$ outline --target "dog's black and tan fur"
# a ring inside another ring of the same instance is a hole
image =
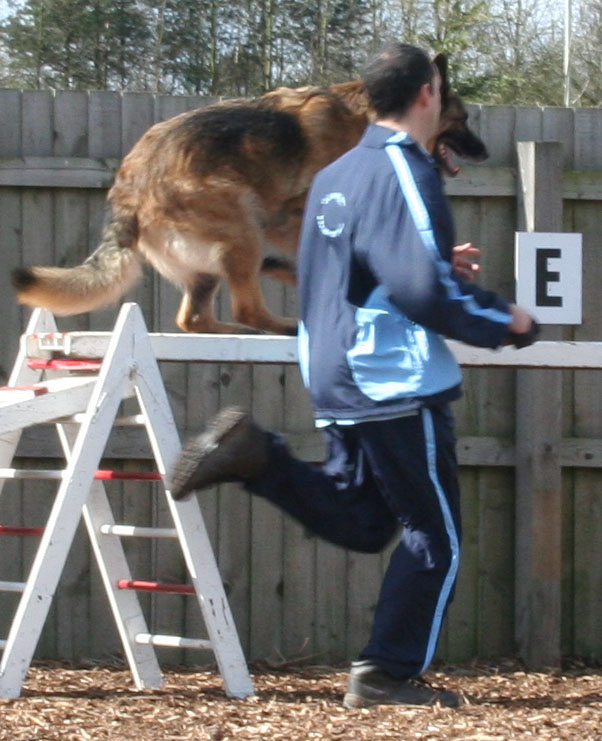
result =
[[[59,315],[83,313],[117,301],[141,275],[140,260],[147,260],[159,273],[183,289],[183,299],[176,318],[177,325],[186,332],[244,332],[250,329],[280,333],[295,333],[296,320],[276,317],[265,306],[259,279],[262,272],[281,280],[294,282],[294,261],[280,257],[263,257],[270,247],[294,256],[306,197],[313,175],[357,143],[372,115],[360,81],[320,88],[280,88],[253,101],[241,101],[219,104],[185,113],[155,125],[144,134],[123,161],[108,196],[112,215],[103,233],[100,247],[81,265],[73,268],[35,267],[17,269],[12,276],[21,304],[46,308]],[[442,77],[442,108],[440,132],[433,146],[434,155],[452,175],[446,149],[479,161],[488,155],[482,142],[468,129],[463,103],[448,91],[445,57],[439,55],[435,60]],[[222,279],[227,280],[235,323],[218,322],[213,315],[213,298]]]

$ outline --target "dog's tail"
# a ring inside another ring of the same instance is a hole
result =
[[[12,281],[17,293],[19,303],[34,307],[45,308],[58,315],[70,315],[91,311],[113,303],[119,299],[141,276],[141,268],[138,254],[134,249],[138,232],[137,216],[130,214],[114,213],[104,229],[101,243],[94,253],[81,265],[69,268],[33,266],[15,269],[12,274]]]

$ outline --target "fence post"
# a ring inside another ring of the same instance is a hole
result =
[[[530,668],[540,668],[558,665],[560,658],[561,615],[562,535],[561,515],[562,507],[560,454],[562,399],[562,371],[538,370],[518,370],[517,375],[516,433],[516,551],[515,634],[519,654]],[[518,216],[519,228],[524,231],[562,232],[562,144],[557,142],[531,142],[517,143],[519,169]],[[547,327],[543,333],[546,339],[562,339],[561,328]]]

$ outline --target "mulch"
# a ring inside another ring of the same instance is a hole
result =
[[[257,694],[245,700],[231,700],[225,696],[220,676],[210,671],[166,671],[164,688],[152,691],[135,689],[129,670],[100,666],[84,669],[48,664],[34,665],[29,672],[22,696],[15,700],[0,700],[0,739],[8,741],[73,741],[111,739],[118,741],[228,741],[232,740],[307,741],[314,739],[333,739],[341,741],[377,741],[381,739],[454,739],[490,741],[501,739],[602,739],[602,670],[574,663],[565,669],[538,673],[525,671],[518,662],[508,661],[495,664],[478,663],[468,667],[445,666],[429,672],[426,677],[433,685],[440,685],[460,693],[465,702],[458,710],[440,707],[383,707],[347,710],[341,704],[346,682],[345,670],[338,668],[308,667],[279,670],[257,668],[252,672]]]

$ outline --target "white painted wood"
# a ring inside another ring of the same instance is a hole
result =
[[[173,539],[178,537],[176,528],[151,528],[135,526],[121,525],[102,524],[99,529],[101,534],[106,535],[112,535],[122,537],[161,538]]]
[[[35,384],[40,378],[41,374],[39,370],[30,369],[27,365],[27,355],[25,343],[21,342],[16,360],[8,380],[8,386],[17,386]],[[0,466],[7,467],[11,463],[21,436],[21,427],[16,427],[10,432],[6,431],[0,434]],[[40,332],[44,333],[56,331],[56,324],[52,315],[48,312],[38,309],[32,313],[26,329],[26,336]],[[5,481],[0,479],[0,495]],[[0,428],[4,414],[0,410]]]
[[[30,524],[38,522],[37,518],[39,511],[47,511],[40,506],[40,500],[44,500],[46,487],[36,481],[34,493],[23,483],[11,491],[4,491],[6,480],[0,478],[0,496],[2,507],[2,517],[5,522]],[[37,539],[21,539],[12,537],[2,543],[2,574],[5,579],[21,580],[26,575],[34,550],[38,545]],[[10,385],[28,385],[40,380],[41,371],[29,368],[23,342],[19,344],[19,350],[11,372],[7,381]],[[12,463],[17,447],[22,436],[22,429],[0,435],[0,466],[8,466]],[[56,324],[51,314],[42,310],[37,310],[32,313],[27,326],[27,332],[48,332],[56,330]],[[14,597],[7,595],[0,608],[1,635],[3,640],[9,632],[16,606]]]
[[[26,582],[18,582],[0,581],[0,591],[9,592],[23,592],[26,586]]]
[[[587,369],[602,369],[602,342],[575,342],[548,340],[550,341],[539,341],[533,345],[519,350],[513,347],[507,346],[497,350],[491,350],[467,346],[455,341],[448,341],[448,345],[461,365],[467,367],[560,369],[582,370]]]
[[[222,335],[188,335],[173,333],[149,333],[150,342],[154,357],[159,361],[253,363],[269,363],[296,364],[298,360],[296,338],[277,336]],[[465,367],[571,369],[602,369],[602,342],[541,341],[531,346],[519,350],[508,345],[496,350],[468,346],[458,341],[448,340],[448,345],[461,365]],[[110,338],[110,332],[74,332],[55,336],[53,347],[74,357],[104,357]],[[29,336],[25,339],[28,354],[35,358],[38,339]],[[39,341],[42,349],[49,347],[42,336]]]
[[[160,688],[163,683],[162,675],[155,653],[147,647],[142,649],[134,640],[137,633],[149,631],[136,592],[117,589],[118,579],[131,579],[132,577],[122,544],[118,539],[105,537],[100,534],[100,526],[114,527],[113,513],[103,485],[97,481],[92,481],[89,497],[83,508],[83,515],[90,541],[113,616],[135,684],[140,688]],[[62,444],[67,458],[71,457],[73,444],[77,438],[77,433],[73,426],[60,426],[58,428]]]
[[[114,422],[114,427],[139,427],[144,425],[145,421],[144,416],[139,414],[132,415],[129,415],[116,418]],[[58,422],[65,423],[70,422],[80,424],[84,418],[84,414],[76,414],[69,417],[62,417],[56,420]]]
[[[0,479],[16,479],[39,480],[60,480],[64,478],[64,471],[55,469],[28,469],[0,468]]]
[[[171,515],[178,533],[184,557],[197,597],[227,694],[234,697],[246,697],[255,693],[242,650],[197,499],[175,502],[167,491],[167,501]],[[179,438],[166,393],[139,308],[131,304],[127,310],[133,315],[136,328],[136,391],[140,406],[148,421],[147,429],[159,471],[163,476],[169,472],[180,450]]]
[[[160,472],[165,475],[181,448],[167,397],[139,307],[128,303],[121,311],[98,377],[82,379],[94,386],[80,425],[58,423],[57,427],[68,465],[64,472],[36,471],[43,476],[61,478],[61,483],[27,582],[23,584],[12,582],[0,583],[0,588],[23,593],[5,645],[0,668],[0,697],[17,697],[35,649],[82,512],[108,598],[136,684],[140,687],[159,687],[163,680],[152,645],[186,648],[212,648],[224,679],[227,695],[246,698],[254,691],[197,501],[175,503],[167,491],[167,503],[176,527],[169,530],[117,526],[102,484],[93,478],[121,401],[135,389]],[[150,635],[136,593],[117,589],[118,579],[132,579],[122,545],[114,535],[123,534],[150,537],[178,537],[195,589],[210,641]],[[19,404],[39,405],[50,392],[3,408],[9,417]],[[74,388],[81,386],[81,378],[68,377],[59,381]],[[53,419],[64,417],[64,409],[55,407]],[[65,406],[66,402],[62,397],[55,399],[55,405]],[[14,468],[3,473],[17,475]],[[148,636],[148,640],[137,640],[136,636]]]
[[[48,388],[48,393],[24,399],[18,399],[11,403],[9,399],[13,395],[20,397],[20,391],[0,391],[0,434],[10,433],[32,425],[53,421],[59,415],[71,414],[84,410],[96,386],[96,378],[61,378],[42,384]]]
[[[128,386],[133,343],[131,337],[121,335],[126,315],[117,322],[116,330],[89,401],[87,419],[80,427],[65,474],[60,486],[34,560],[27,583],[12,623],[0,664],[0,697],[18,697],[57,586],[101,456],[120,403]]]
[[[164,635],[158,634],[140,633],[135,638],[137,644],[145,645],[202,650],[212,650],[212,645],[210,641],[203,639],[193,639],[184,637]]]

